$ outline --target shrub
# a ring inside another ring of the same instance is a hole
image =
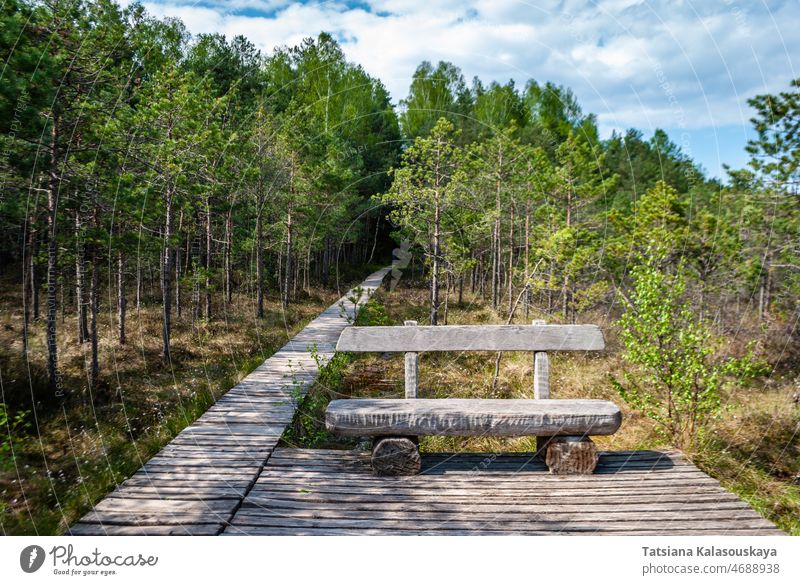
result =
[[[14,468],[15,451],[20,452],[20,443],[24,439],[30,425],[27,421],[28,416],[30,415],[30,411],[18,411],[13,417],[7,410],[6,404],[0,401],[0,471]]]
[[[702,320],[694,315],[688,302],[684,297],[685,283],[681,266],[673,276],[661,270],[657,260],[649,260],[632,269],[633,291],[630,297],[623,300],[625,311],[619,322],[625,351],[624,357],[633,367],[624,374],[624,383],[611,376],[611,383],[626,402],[655,421],[668,440],[678,448],[693,447],[700,432],[708,421],[719,413],[721,408],[720,385],[727,379],[740,382],[759,373],[760,369],[750,353],[744,358],[719,360],[714,357],[715,344]]]

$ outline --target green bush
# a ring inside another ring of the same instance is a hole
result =
[[[363,305],[359,312],[355,324],[361,326],[389,326],[394,324],[384,305],[376,298],[371,297],[368,302]]]
[[[691,448],[708,421],[719,414],[721,407],[720,392],[723,381],[741,382],[761,372],[751,353],[744,358],[715,360],[715,343],[702,320],[696,317],[684,296],[685,284],[681,266],[673,276],[661,270],[657,260],[649,260],[632,269],[633,291],[630,297],[623,300],[625,311],[619,322],[626,359],[632,367],[624,375],[624,383],[611,376],[611,383],[627,403],[655,421],[668,440],[678,448]]]
[[[24,439],[30,426],[27,420],[30,414],[30,411],[19,411],[13,416],[9,413],[5,404],[0,401],[0,471],[14,468],[15,452],[19,452],[20,448],[20,444]]]

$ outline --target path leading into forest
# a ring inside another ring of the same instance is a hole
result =
[[[370,471],[368,453],[314,449],[275,449],[299,402],[318,374],[318,365],[308,349],[315,345],[322,360],[328,361],[348,320],[341,312],[340,301],[352,319],[354,308],[347,294],[323,313],[221,399],[69,530],[74,535],[179,535],[466,534],[522,534],[727,535],[783,534],[746,504],[676,452],[635,451],[602,453],[596,473],[588,476],[554,476],[530,454],[458,454],[428,453],[423,456],[423,474],[409,477],[375,477]],[[370,292],[379,286],[390,267],[370,275],[361,285]]]
[[[256,482],[285,429],[292,419],[297,405],[318,375],[319,367],[311,352],[315,347],[319,361],[324,364],[332,357],[339,335],[353,317],[355,309],[350,292],[319,315],[282,348],[222,397],[194,423],[185,429],[131,477],[95,506],[93,510],[67,531],[75,535],[214,535],[222,532]],[[386,267],[370,275],[361,284],[365,292],[358,304],[366,303],[369,293],[378,288],[391,267]]]

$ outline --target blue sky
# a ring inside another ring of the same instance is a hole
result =
[[[267,54],[276,46],[296,43],[325,29],[339,38],[348,57],[385,82],[395,102],[405,96],[414,70],[421,60],[448,60],[459,66],[468,80],[476,75],[485,81],[514,79],[520,87],[529,78],[571,86],[586,112],[596,113],[603,138],[615,130],[637,127],[647,135],[660,126],[713,176],[722,176],[721,163],[741,168],[748,160],[743,148],[751,134],[747,99],[755,94],[787,90],[789,80],[800,76],[800,1],[796,0],[394,0],[362,0],[358,2],[288,2],[284,0],[149,0],[142,2],[154,15],[182,17],[191,33],[219,32],[230,36],[242,33]]]

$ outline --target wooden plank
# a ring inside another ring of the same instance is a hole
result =
[[[542,401],[519,399],[433,399],[402,400],[385,399],[351,399],[330,401],[326,411],[326,426],[329,431],[338,436],[391,435],[483,436],[580,435],[584,434],[599,435],[613,434],[620,426],[622,418],[619,408],[611,402],[599,400],[554,400]]]
[[[401,352],[456,351],[543,351],[604,350],[604,339],[600,328],[595,325],[543,325],[531,326],[509,325],[454,325],[450,326],[435,326],[397,327],[393,326],[349,327],[343,330],[336,347],[336,351],[365,352]]]
[[[190,488],[178,486],[126,486],[119,488],[105,498],[125,498],[148,499],[156,498],[164,500],[186,500],[195,499],[199,500],[220,499],[231,499],[239,501],[246,495],[246,488],[235,489],[224,486],[209,487],[205,486],[194,486]]]
[[[94,506],[93,511],[97,513],[110,512],[132,512],[139,513],[160,512],[172,514],[191,513],[205,513],[216,514],[232,512],[237,504],[227,500],[218,500],[214,499],[204,500],[182,500],[142,499],[130,500],[123,498],[106,498]]]
[[[495,493],[465,493],[461,495],[449,495],[439,498],[434,495],[421,493],[397,494],[385,491],[374,493],[346,493],[311,491],[300,492],[296,490],[276,491],[253,490],[242,506],[294,506],[330,504],[339,507],[383,506],[401,504],[407,506],[445,505],[450,506],[477,506],[475,497],[480,497],[480,506],[497,506],[508,509],[518,506],[547,506],[552,505],[599,506],[603,505],[629,507],[665,504],[684,504],[688,501],[685,494],[670,490],[640,489],[627,492],[612,491],[598,492],[591,490],[582,491],[574,490],[543,496],[536,494],[514,494],[513,502],[507,495]],[[714,508],[715,503],[747,506],[735,495],[714,490],[700,489],[693,493],[691,506]]]
[[[199,422],[185,429],[179,433],[178,437],[182,437],[198,435],[245,436],[252,436],[256,437],[269,436],[280,436],[285,428],[278,425],[271,426],[249,423],[231,425],[224,423],[207,423]]]
[[[670,527],[687,530],[699,529],[712,530],[723,530],[735,528],[758,529],[771,529],[763,520],[713,520],[695,519],[663,520],[656,524],[644,519],[640,521],[600,522],[572,522],[564,520],[509,521],[503,520],[495,525],[482,521],[454,520],[449,521],[399,518],[385,519],[288,518],[279,516],[265,517],[240,517],[241,512],[236,514],[232,522],[234,526],[254,526],[348,528],[377,528],[419,531],[424,528],[433,528],[457,530],[485,530],[491,526],[495,531],[503,533],[516,531],[523,532],[559,532],[568,530],[572,532],[598,533],[610,530],[619,531],[667,531]]]
[[[147,512],[91,512],[79,520],[83,523],[110,525],[137,525],[141,526],[148,525],[162,526],[177,525],[204,524],[212,523],[221,524],[226,523],[230,515],[226,513],[200,512],[182,513]]]
[[[414,536],[418,535],[429,536],[455,536],[502,535],[547,536],[585,536],[587,532],[573,532],[569,530],[562,530],[557,533],[546,531],[497,531],[488,529],[482,530],[439,530],[430,528],[411,530],[389,530],[378,528],[360,528],[298,527],[254,526],[228,526],[220,536],[369,536],[392,535]],[[606,536],[711,536],[715,535],[738,536],[772,535],[779,531],[761,528],[749,529],[695,529],[691,530],[651,528],[647,530],[620,531],[608,530],[596,534]]]
[[[724,490],[711,484],[699,485],[686,485],[682,491],[679,482],[653,486],[649,485],[628,486],[624,488],[604,486],[572,486],[544,491],[532,492],[543,487],[532,482],[517,489],[472,487],[445,489],[432,487],[427,489],[404,489],[383,487],[308,485],[255,484],[249,493],[249,497],[289,497],[303,499],[338,499],[346,501],[363,497],[367,499],[393,498],[412,499],[422,499],[439,498],[443,500],[461,500],[465,498],[477,498],[501,501],[525,501],[538,502],[544,498],[538,494],[548,493],[566,500],[573,498],[595,499],[599,501],[603,498],[617,498],[621,500],[632,498],[657,498],[679,494],[686,500],[688,493],[711,497],[718,496],[722,497]]]
[[[347,516],[352,512],[370,512],[414,514],[438,512],[452,514],[490,514],[504,516],[519,514],[600,514],[621,512],[646,514],[652,512],[684,513],[697,511],[720,512],[738,511],[758,516],[740,500],[730,499],[723,501],[697,502],[687,503],[684,498],[678,501],[655,501],[651,502],[641,499],[625,502],[577,502],[566,503],[556,500],[533,504],[525,503],[470,502],[458,504],[430,499],[416,502],[349,502],[345,506],[343,501],[299,501],[292,499],[278,499],[262,498],[258,500],[250,499],[241,507],[291,514],[296,510],[314,511],[333,510]]]
[[[575,479],[582,476],[557,476],[543,475],[541,480],[533,482],[525,482],[511,474],[505,477],[476,475],[472,478],[439,477],[437,482],[429,476],[377,477],[350,475],[346,477],[335,478],[333,475],[323,476],[282,471],[274,474],[267,466],[255,485],[269,485],[283,481],[284,485],[294,483],[307,489],[342,487],[390,489],[395,490],[438,489],[444,492],[460,488],[467,489],[492,488],[509,490],[528,489],[534,484],[544,489],[562,490],[574,487],[609,487],[623,489],[628,486],[637,485],[645,485],[654,487],[692,485],[720,485],[716,481],[701,474],[683,474],[678,477],[641,476],[621,478],[607,476],[588,483]],[[419,478],[424,481],[408,481]]]
[[[179,535],[183,536],[196,535],[212,536],[220,533],[223,527],[223,523],[215,523],[191,524],[172,526],[105,525],[79,522],[68,529],[67,533],[74,536],[164,536]]]
[[[412,522],[428,522],[445,524],[467,522],[477,522],[505,524],[546,522],[569,523],[590,523],[601,525],[647,521],[663,523],[696,521],[697,515],[690,510],[683,511],[676,509],[665,510],[597,511],[546,510],[542,507],[535,511],[490,512],[457,510],[398,512],[391,510],[355,510],[345,506],[334,508],[296,509],[243,507],[235,516],[235,524],[250,524],[269,523],[273,517],[302,520],[313,519],[372,521],[392,521],[401,519]],[[763,523],[763,519],[749,509],[702,509],[701,514],[704,521]]]

